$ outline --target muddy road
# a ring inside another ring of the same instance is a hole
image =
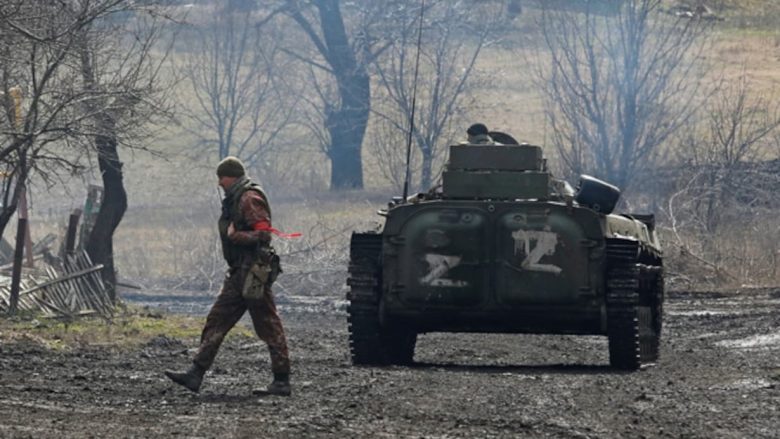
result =
[[[200,393],[194,395],[164,379],[162,369],[187,366],[195,340],[180,340],[161,335],[139,349],[129,351],[97,346],[68,352],[48,350],[30,341],[0,344],[0,437],[58,438],[63,437],[358,437],[483,438],[487,437],[620,438],[634,437],[737,438],[778,438],[780,430],[780,289],[725,293],[671,293],[667,301],[661,360],[657,365],[635,373],[619,373],[608,368],[606,337],[431,334],[419,337],[415,367],[357,368],[349,365],[345,316],[336,301],[320,305],[289,300],[282,307],[294,362],[293,397],[256,397],[251,390],[265,385],[270,377],[265,349],[256,340],[234,337],[226,342]]]

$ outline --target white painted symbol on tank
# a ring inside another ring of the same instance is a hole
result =
[[[468,285],[465,281],[449,279],[445,277],[449,270],[459,265],[462,258],[458,256],[431,254],[426,254],[425,259],[429,267],[429,272],[419,280],[422,285],[438,287],[463,287]]]
[[[554,255],[558,239],[557,234],[548,231],[518,230],[511,234],[515,242],[514,251],[515,254],[521,253],[525,255],[525,259],[521,262],[521,268],[531,271],[535,271],[552,273],[557,275],[563,270],[559,267],[551,264],[540,264],[539,262],[544,255]]]

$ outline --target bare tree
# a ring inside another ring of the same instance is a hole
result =
[[[33,170],[39,171],[40,175],[47,176],[47,170],[65,169],[74,172],[81,168],[74,159],[78,154],[63,154],[49,149],[70,140],[74,140],[89,116],[81,112],[84,93],[78,89],[79,75],[71,67],[83,30],[92,23],[120,9],[123,2],[116,0],[88,1],[78,5],[67,2],[23,1],[3,2],[0,8],[0,54],[3,58],[0,81],[7,111],[11,108],[9,99],[12,87],[21,90],[23,101],[19,124],[8,111],[7,124],[0,140],[0,163],[3,167],[3,206],[0,215],[0,233],[4,230],[17,208],[19,199]]]
[[[737,80],[724,86],[710,100],[702,113],[703,117],[688,124],[681,137],[679,159],[682,164],[677,176],[677,188],[669,198],[665,210],[672,244],[692,260],[714,272],[720,280],[750,279],[765,276],[776,280],[777,241],[780,237],[774,220],[780,201],[775,189],[780,182],[780,159],[770,160],[780,124],[780,108],[773,96],[759,93],[752,89],[746,74]],[[747,242],[753,243],[748,246],[741,245]]]
[[[548,9],[542,1],[541,28],[547,53],[541,55],[549,65],[540,75],[540,86],[546,96],[546,116],[552,130],[552,142],[557,149],[566,172],[571,175],[588,172],[628,189],[634,175],[650,165],[659,148],[678,131],[701,104],[702,84],[698,68],[705,35],[710,25],[705,21],[678,19],[661,13],[661,0],[625,0],[614,14],[598,15],[587,9],[583,13]]]
[[[127,203],[118,151],[118,145],[144,148],[144,124],[161,112],[161,92],[165,87],[157,81],[164,56],[155,57],[153,48],[160,38],[161,23],[165,18],[157,7],[142,7],[120,0],[85,0],[52,3],[43,1],[7,3],[0,10],[1,47],[6,61],[2,68],[4,92],[8,93],[12,84],[18,85],[25,94],[20,126],[3,134],[0,158],[8,177],[3,181],[4,201],[0,227],[4,229],[17,206],[20,191],[33,176],[48,182],[89,168],[89,162],[95,157],[104,185],[104,196],[92,234],[85,245],[95,262],[104,264],[104,278],[112,289],[115,284],[113,265],[112,236],[124,213]]]
[[[384,37],[386,27],[398,25],[397,16],[399,10],[403,10],[405,2],[400,0],[386,1],[372,0],[364,2],[343,3],[339,0],[279,0],[284,14],[292,20],[310,43],[311,50],[307,52],[296,46],[285,49],[287,53],[308,66],[308,78],[314,89],[314,97],[304,97],[313,111],[309,125],[314,127],[313,136],[319,139],[325,152],[331,163],[331,190],[363,188],[363,174],[361,158],[362,145],[369,117],[371,105],[371,93],[369,67],[373,62],[390,45]],[[342,6],[349,7],[349,23],[342,12]],[[401,27],[410,25],[401,21]]]
[[[87,139],[94,148],[103,185],[103,194],[99,210],[85,247],[93,262],[103,264],[102,277],[110,291],[111,297],[115,299],[117,281],[113,253],[113,236],[121,221],[127,208],[127,195],[123,181],[122,162],[119,155],[119,147],[145,149],[145,126],[168,115],[166,84],[159,73],[169,54],[170,45],[162,46],[163,34],[168,18],[163,8],[146,8],[136,10],[131,8],[123,12],[129,15],[130,19],[117,19],[116,14],[109,15],[84,28],[78,48],[82,89],[87,98],[83,100],[83,111],[89,115]]]
[[[465,100],[468,90],[468,82],[477,65],[477,61],[483,49],[495,41],[496,34],[494,30],[503,5],[474,5],[470,8],[465,8],[457,2],[442,2],[435,4],[425,12],[425,22],[422,40],[420,73],[417,86],[416,118],[413,135],[414,142],[421,157],[419,187],[423,189],[430,187],[435,174],[434,163],[454,137],[457,130],[463,128],[461,124]],[[400,35],[392,39],[393,45],[374,64],[374,69],[386,101],[384,106],[374,105],[373,113],[401,132],[409,132],[409,116],[412,112],[417,35],[416,28],[400,28]],[[420,16],[419,9],[408,8],[408,13],[413,14],[403,21],[412,22],[414,15]],[[401,143],[395,146],[403,151],[405,143]]]
[[[284,68],[277,43],[279,35],[270,20],[274,14],[260,16],[244,9],[226,8],[216,11],[207,11],[207,17],[203,23],[198,23],[196,44],[188,49],[184,70],[185,77],[195,98],[194,110],[184,112],[196,128],[192,131],[200,138],[202,146],[209,149],[216,145],[220,159],[230,155],[240,156],[249,166],[261,162],[276,143],[279,136],[291,121],[294,100],[282,95],[283,91],[276,81],[275,73],[278,69],[282,76]],[[190,17],[199,21],[205,17]]]
[[[374,118],[367,139],[366,148],[370,151],[383,178],[390,182],[398,192],[402,190],[406,176],[406,148],[408,131],[404,133],[393,120],[403,120],[404,114],[392,115]],[[419,175],[421,170],[417,154],[410,154],[410,175]],[[388,108],[385,112],[392,110]]]
[[[772,143],[780,125],[780,106],[773,97],[752,91],[747,75],[743,74],[740,78],[721,89],[708,104],[702,122],[690,124],[681,139],[680,158],[687,170],[686,179],[690,181],[687,192],[688,197],[693,200],[692,209],[688,214],[699,220],[703,232],[711,236],[716,235],[723,218],[735,204],[746,206],[762,205],[771,200],[778,179],[774,162],[766,162],[770,156]]]

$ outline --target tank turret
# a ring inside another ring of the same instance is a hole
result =
[[[450,146],[450,159],[446,169],[442,175],[442,197],[453,199],[548,199],[550,195],[551,176],[545,169],[544,161],[540,147],[525,144],[521,145],[471,145],[465,144]]]

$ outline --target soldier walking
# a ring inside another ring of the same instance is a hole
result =
[[[273,375],[273,380],[265,392],[275,395],[289,396],[291,392],[289,377],[290,365],[286,340],[281,320],[277,312],[271,290],[271,285],[279,271],[279,259],[270,245],[271,233],[277,231],[271,227],[271,212],[267,197],[260,186],[250,180],[245,174],[245,169],[241,161],[234,157],[227,157],[218,164],[217,171],[219,185],[226,191],[222,204],[222,214],[218,223],[224,257],[229,267],[221,290],[209,313],[202,332],[200,345],[190,368],[185,372],[165,371],[165,375],[175,382],[194,392],[199,392],[204,374],[212,365],[224,337],[248,309],[256,334],[268,345]]]

